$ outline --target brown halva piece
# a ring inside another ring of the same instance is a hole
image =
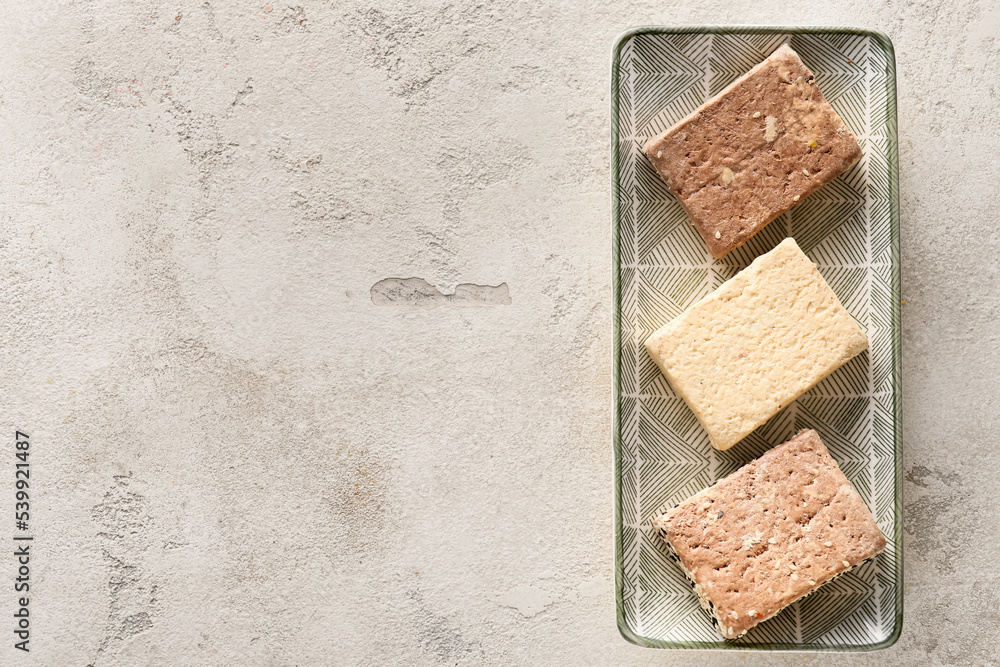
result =
[[[653,527],[666,542],[678,564],[693,583],[703,607],[711,613],[714,623],[725,639],[734,639],[833,578],[881,552],[887,543],[868,508],[837,465],[815,430],[806,430],[653,520]]]
[[[747,241],[763,227],[852,166],[861,158],[861,150],[854,136],[821,93],[814,76],[791,48],[785,44],[757,66],[661,135],[650,139],[644,146],[645,153],[706,242],[712,255],[717,259]]]

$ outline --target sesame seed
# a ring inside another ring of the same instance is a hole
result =
[[[833,543],[830,541],[826,541],[825,543],[824,541],[824,546],[828,547],[832,547]]]
[[[716,239],[720,239],[721,237],[721,233],[720,231],[716,231],[715,233],[715,237]]]
[[[793,197],[793,201],[798,201],[800,199],[800,195],[796,195]]]
[[[809,584],[814,586],[817,583],[813,580],[808,580],[808,582]]]
[[[805,176],[809,176],[810,175],[807,169],[803,169],[802,172]]]
[[[658,151],[657,154],[657,158],[661,158],[662,156],[662,151]]]
[[[852,566],[850,564],[848,561],[844,560],[843,559],[842,563],[844,566],[848,568]]]
[[[793,573],[790,576],[792,580],[796,580],[796,582],[799,578],[797,574]]]
[[[756,111],[752,116],[753,119],[759,118],[761,114],[759,111]]]

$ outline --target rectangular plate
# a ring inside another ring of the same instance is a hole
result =
[[[902,575],[900,399],[900,326],[898,169],[894,51],[888,38],[876,32],[848,29],[776,27],[643,27],[622,33],[613,48],[611,100],[613,261],[614,267],[614,420],[617,621],[624,638],[643,646],[669,648],[847,651],[883,648],[896,642],[902,626]],[[685,578],[649,526],[652,518],[806,428],[815,428],[851,482],[868,504],[888,541],[884,554],[830,583],[734,641],[721,640]],[[788,236],[794,237],[870,337],[870,351],[856,357],[729,451],[716,451],[688,407],[676,396],[643,348],[644,338]],[[821,90],[859,140],[864,156],[857,165],[723,258],[716,261],[640,150],[645,141],[673,125],[787,41],[816,76]]]

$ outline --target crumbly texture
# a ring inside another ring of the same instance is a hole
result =
[[[882,551],[887,543],[868,508],[834,461],[815,430],[806,430],[654,520],[653,525],[676,555],[723,637],[734,639],[828,581]]]
[[[719,258],[748,240],[766,225],[852,166],[862,155],[856,139],[821,93],[814,76],[787,44],[735,82],[664,133],[648,141],[643,150],[693,222],[714,257]]]
[[[644,345],[675,390],[687,403],[708,433],[713,446],[723,450],[731,447],[837,368],[868,347],[867,336],[841,304],[816,267],[790,237],[650,336]]]

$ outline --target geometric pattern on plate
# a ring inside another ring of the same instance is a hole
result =
[[[901,588],[900,461],[896,455],[898,392],[898,206],[894,199],[896,159],[894,64],[890,43],[872,33],[756,29],[709,33],[695,29],[644,30],[624,37],[617,49],[617,104],[612,120],[617,218],[613,221],[617,335],[615,343],[617,501],[616,540],[618,624],[628,639],[647,646],[818,650],[863,649],[893,642],[901,626]],[[806,428],[815,428],[873,514],[888,543],[879,557],[841,576],[735,641],[721,641],[683,574],[667,557],[666,547],[650,526],[653,518]],[[794,237],[868,336],[870,348],[841,367],[731,449],[716,451],[686,404],[671,389],[642,344],[661,324],[674,318],[788,236]],[[640,148],[696,108],[787,41],[823,83],[823,93],[862,145],[863,157],[856,165],[721,259],[716,261]]]

